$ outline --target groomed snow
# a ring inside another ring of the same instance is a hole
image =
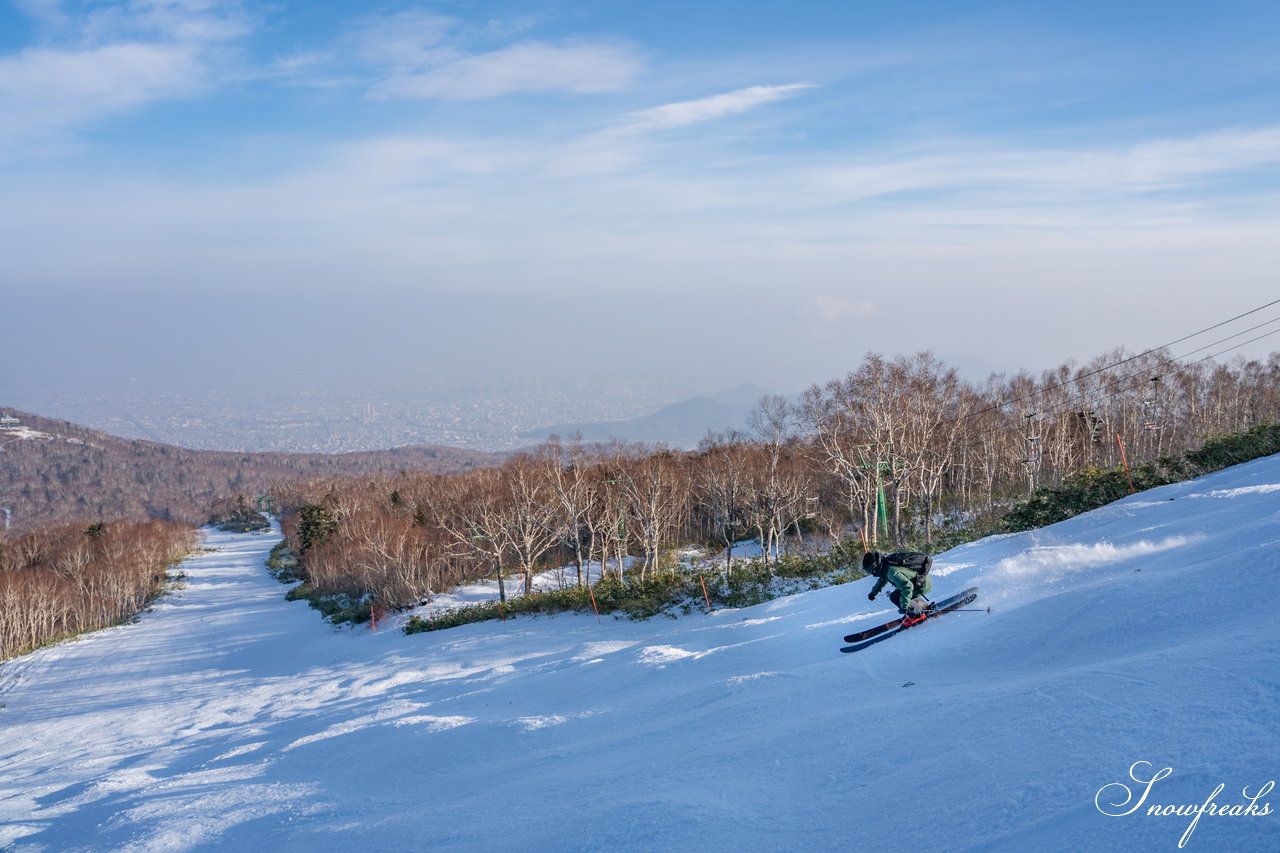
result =
[[[1045,530],[977,542],[936,557],[938,595],[976,584],[992,613],[955,613],[853,656],[838,653],[842,634],[888,617],[887,602],[867,602],[868,582],[817,590],[747,609],[639,622],[570,615],[468,626],[429,635],[330,629],[303,603],[288,603],[261,565],[276,536],[208,534],[211,552],[186,563],[187,586],[133,623],[45,649],[0,667],[0,845],[6,851],[618,851],[1078,851],[1257,850],[1280,848],[1280,795],[1271,790],[1253,804],[1268,814],[1205,814],[1187,837],[1190,815],[1147,815],[1150,805],[1199,806],[1223,784],[1213,803],[1240,811],[1280,770],[1280,627],[1273,604],[1280,540],[1280,458],[1268,458],[1187,483],[1147,492]],[[1144,781],[1171,767],[1130,814],[1142,793]]]

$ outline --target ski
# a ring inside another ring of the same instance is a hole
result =
[[[844,642],[849,643],[857,643],[896,628],[900,627],[902,620],[900,617],[887,623],[844,636]]]
[[[845,636],[844,643],[857,643],[901,626],[902,619],[900,617],[887,623]],[[955,596],[930,605],[931,609],[946,607],[953,604],[955,600],[971,593],[976,593],[977,588],[970,588]]]
[[[901,631],[925,621],[929,618],[964,606],[974,601],[977,597],[978,589],[976,587],[967,589],[956,595],[933,604],[926,610],[924,618],[903,626],[901,617],[888,623],[860,632],[846,636],[845,641],[852,644],[841,648],[841,652],[848,653],[855,652],[895,635]]]

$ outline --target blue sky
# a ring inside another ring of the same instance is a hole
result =
[[[1124,345],[1141,350],[1275,298],[1280,160],[1280,5],[1272,3],[1109,3],[625,2],[408,3],[18,0],[0,7],[0,274],[16,347],[42,353],[21,368],[47,382],[194,371],[214,358],[248,366],[262,345],[312,354],[309,368],[365,381],[439,371],[588,373],[696,380],[710,390],[750,380],[784,392],[846,372],[867,352],[931,349],[971,370],[1039,368]]]

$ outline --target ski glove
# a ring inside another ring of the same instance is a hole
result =
[[[868,593],[868,597],[867,595],[869,601],[874,601],[876,597],[875,593]]]

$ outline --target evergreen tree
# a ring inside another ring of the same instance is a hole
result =
[[[299,509],[299,516],[298,535],[302,551],[309,550],[312,546],[324,543],[336,530],[336,521],[331,510],[321,504],[307,504]]]

